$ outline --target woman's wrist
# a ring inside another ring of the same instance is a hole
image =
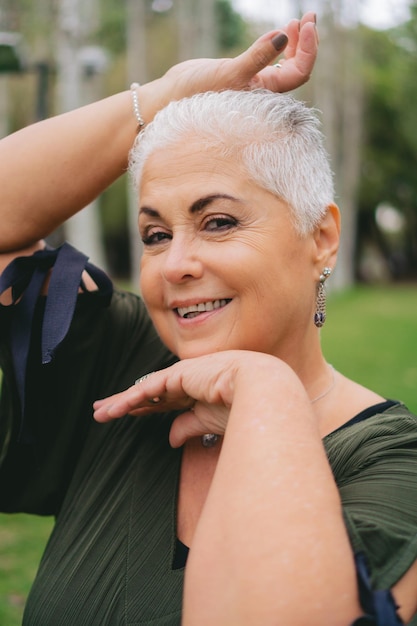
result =
[[[158,111],[167,105],[171,99],[171,91],[164,77],[161,77],[150,82],[142,84],[136,89],[136,93],[138,105],[140,111],[140,115],[146,125],[152,121]],[[132,100],[131,105],[132,116],[136,122],[136,126],[138,121],[134,109],[134,105],[132,95],[131,97]]]

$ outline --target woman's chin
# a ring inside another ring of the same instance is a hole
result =
[[[199,357],[218,352],[224,351],[230,349],[228,345],[218,345],[212,342],[203,343],[199,342],[192,345],[180,346],[174,346],[170,347],[168,346],[171,351],[181,360]]]

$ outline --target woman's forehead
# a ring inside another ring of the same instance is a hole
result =
[[[196,142],[191,142],[185,145],[177,144],[156,150],[148,157],[143,166],[141,178],[139,182],[141,189],[163,185],[164,181],[169,181],[173,186],[187,184],[199,179],[208,180],[218,178],[224,181],[229,178],[242,180],[247,179],[248,175],[240,160],[232,154],[225,155],[222,150],[216,147],[204,148]]]

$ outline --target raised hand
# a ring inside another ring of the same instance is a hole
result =
[[[291,397],[291,387],[304,396],[305,392],[299,380],[285,363],[270,355],[247,351],[232,350],[181,361],[166,369],[151,373],[123,392],[94,402],[94,416],[97,421],[104,422],[130,414],[135,416],[171,410],[180,410],[184,412],[174,421],[170,435],[170,444],[175,447],[180,446],[188,439],[208,432],[223,435],[226,429],[231,408],[236,399],[236,394],[248,391],[248,379],[251,383],[252,393],[257,396],[258,391],[265,397],[265,385],[274,397],[280,384],[285,389],[287,396]],[[256,379],[252,378],[255,371],[260,375]]]
[[[222,435],[226,428],[230,406],[233,400],[233,379],[239,366],[243,366],[245,355],[251,361],[251,353],[240,351],[228,351],[220,353],[181,361],[166,369],[151,373],[141,378],[131,387],[125,391],[94,403],[94,416],[97,421],[103,422],[122,417],[128,413],[136,416],[170,410],[184,410],[174,424],[170,436],[171,445],[175,447],[181,445],[189,438],[210,432]]]
[[[207,90],[265,88],[275,92],[284,92],[297,88],[309,79],[317,56],[318,40],[314,12],[305,13],[301,20],[292,19],[284,29],[267,33],[262,36],[241,54],[234,58],[222,59],[197,59],[184,62],[174,66],[159,80],[160,96],[165,92],[166,101],[184,97]],[[285,54],[280,60],[280,68],[271,64],[281,52]]]

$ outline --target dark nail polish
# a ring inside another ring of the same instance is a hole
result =
[[[283,48],[285,47],[288,42],[288,38],[286,34],[284,33],[280,33],[272,39],[272,43],[277,51],[279,51]]]

